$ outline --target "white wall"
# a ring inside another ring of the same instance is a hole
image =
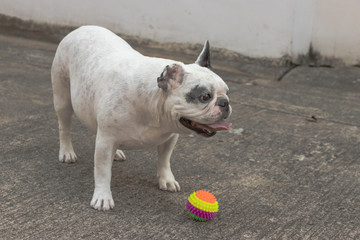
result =
[[[312,42],[314,49],[326,57],[334,57],[342,59],[349,64],[360,64],[360,0],[315,0],[315,9],[312,33]]]
[[[152,39],[161,42],[178,42],[203,43],[206,39],[210,40],[212,46],[227,48],[251,57],[262,57],[277,58],[287,55],[292,56],[294,60],[301,55],[307,54],[311,43],[315,50],[327,57],[341,58],[348,64],[355,64],[360,62],[360,29],[357,25],[360,21],[360,0],[354,0],[226,0],[222,1],[212,0],[154,0],[150,1],[140,0],[18,0],[0,0],[0,13],[21,18],[25,20],[76,26],[87,24],[95,24],[104,26],[116,32]]]
[[[291,55],[295,59],[299,57],[308,53],[312,39],[312,32],[314,16],[314,0],[295,0],[293,7],[293,23],[291,27],[292,28],[291,47],[289,55]]]

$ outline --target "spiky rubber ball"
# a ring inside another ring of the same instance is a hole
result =
[[[213,218],[217,213],[219,208],[218,203],[216,198],[213,194],[208,191],[204,190],[200,190],[193,192],[189,197],[187,203],[187,208],[190,214],[195,220],[204,222],[209,220]]]

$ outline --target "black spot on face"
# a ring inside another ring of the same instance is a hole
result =
[[[205,103],[210,102],[213,96],[212,92],[207,88],[208,87],[196,85],[190,92],[186,94],[186,101],[189,103],[199,103],[197,102]]]

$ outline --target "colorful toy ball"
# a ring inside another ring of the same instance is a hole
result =
[[[187,208],[190,214],[195,220],[205,222],[203,221],[207,221],[211,219],[217,214],[218,210],[218,203],[216,198],[213,194],[208,191],[204,190],[200,190],[193,192],[189,197],[187,203]]]

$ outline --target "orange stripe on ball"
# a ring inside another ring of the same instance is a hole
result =
[[[198,190],[197,192],[196,190],[196,195],[199,199],[203,201],[211,204],[216,202],[216,197],[211,193],[207,191],[203,190]]]

